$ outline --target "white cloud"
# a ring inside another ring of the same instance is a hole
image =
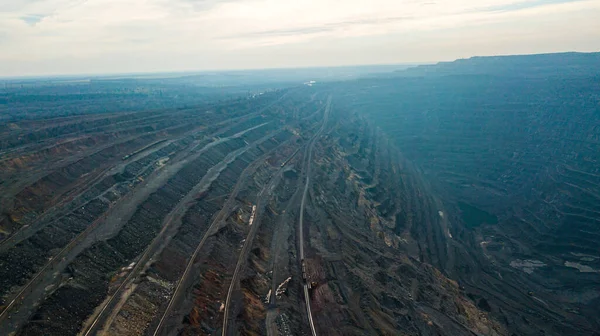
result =
[[[456,44],[476,54],[518,52],[523,46],[520,41],[534,38],[540,41],[537,52],[573,49],[600,49],[600,0],[567,1],[551,0],[457,0],[436,3],[412,0],[310,0],[295,1],[273,0],[97,0],[0,0],[0,75],[77,72],[179,70],[187,69],[264,67],[276,64],[280,66],[334,64],[335,57],[329,60],[327,53],[337,56],[338,62],[346,63],[357,59],[356,55],[340,59],[339,55],[350,50],[361,55],[358,59],[366,63],[424,61],[456,57]],[[374,43],[368,40],[404,43],[401,47]],[[323,56],[320,62],[316,49],[323,49]],[[404,52],[394,56],[391,50]],[[425,47],[426,40],[433,44]],[[528,36],[519,36],[519,31]]]

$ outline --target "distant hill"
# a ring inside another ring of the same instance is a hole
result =
[[[579,76],[600,75],[600,52],[588,53],[568,52],[562,53],[526,55],[480,57],[473,57],[466,59],[460,59],[450,62],[442,62],[435,64],[418,66],[404,70],[396,71],[396,75],[407,76],[438,76],[461,75],[490,75],[499,76],[522,77]]]

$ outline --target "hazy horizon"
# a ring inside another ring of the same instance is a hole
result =
[[[550,53],[571,51],[588,52],[600,50],[600,2],[593,0],[455,0],[451,4],[415,0],[393,1],[389,0],[349,1],[341,5],[332,0],[306,0],[294,3],[270,0],[135,0],[126,3],[114,0],[31,0],[20,3],[0,0],[0,77],[47,76],[65,75],[248,70],[260,69],[432,63],[476,56]]]
[[[170,70],[163,70],[132,72],[115,72],[93,73],[79,73],[65,74],[61,73],[42,75],[0,76],[0,80],[21,79],[52,78],[74,78],[97,77],[104,77],[108,78],[128,76],[153,77],[157,75],[172,76],[176,77],[180,75],[213,74],[219,74],[231,72],[258,72],[263,71],[267,72],[272,71],[315,70],[323,69],[370,68],[389,68],[397,67],[401,69],[422,65],[435,64],[440,62],[421,62],[419,63],[376,64],[356,64],[346,65],[300,66],[260,68],[234,68],[212,69],[193,69],[169,71]]]
[[[399,67],[391,70],[402,70],[423,65],[432,65],[447,62],[451,62],[480,57],[497,57],[528,56],[577,53],[578,54],[589,54],[600,53],[600,50],[597,51],[566,51],[546,52],[523,54],[503,54],[481,55],[474,55],[462,58],[424,62],[400,63],[366,64],[332,65],[301,66],[254,68],[191,69],[183,70],[162,70],[130,72],[113,72],[91,73],[59,73],[5,76],[0,75],[0,81],[25,79],[48,79],[55,78],[59,79],[63,78],[68,79],[84,79],[87,77],[112,78],[120,78],[133,76],[142,78],[160,76],[156,78],[167,78],[172,75],[175,78],[182,75],[219,74],[230,72],[245,72],[307,70],[357,68],[366,68],[371,67],[376,68]],[[381,73],[390,71],[386,71],[381,71]]]

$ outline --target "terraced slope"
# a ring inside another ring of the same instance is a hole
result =
[[[101,100],[107,103],[116,89],[135,96],[114,96],[116,107],[129,104],[124,112],[91,105],[101,97],[89,92],[72,93],[73,87],[10,88],[1,101],[28,113],[5,115],[0,133],[0,335],[300,335],[599,335],[599,297],[600,145],[600,85],[592,57],[577,55],[568,66],[559,66],[546,54],[534,67],[530,57],[467,60],[366,79],[274,90],[227,100],[193,98],[190,86],[156,86],[147,105],[128,90],[140,83],[113,84]],[[163,107],[178,94],[192,104]],[[74,94],[62,103],[58,97]]]
[[[412,69],[401,77],[358,81],[344,85],[346,108],[361,113],[390,137],[406,159],[415,164],[446,205],[450,234],[465,246],[455,250],[456,259],[439,263],[440,269],[452,275],[472,291],[471,296],[488,310],[497,314],[518,334],[531,334],[543,331],[547,334],[589,334],[600,329],[600,276],[600,211],[600,183],[600,80],[598,54],[568,54],[496,58],[480,58]],[[429,250],[442,262],[446,252]]]
[[[2,334],[18,330],[25,334],[69,334],[78,332],[86,319],[98,307],[106,307],[105,298],[115,295],[114,286],[120,282],[119,271],[140,260],[147,262],[147,258],[163,249],[156,242],[168,235],[177,237],[179,227],[186,230],[186,226],[172,221],[178,213],[190,207],[189,202],[209,190],[226,168],[253,153],[254,159],[293,136],[285,126],[287,122],[315,112],[314,102],[303,100],[299,104],[297,93],[278,91],[250,99],[246,98],[183,109],[107,114],[86,114],[75,117],[48,119],[41,124],[27,121],[17,131],[5,133],[7,148],[2,157],[2,239],[0,247],[0,263],[2,287]],[[74,302],[73,297],[86,298]],[[56,319],[66,322],[57,324]]]
[[[446,224],[437,213],[439,203],[413,169],[405,165],[397,150],[361,117],[337,106],[329,91],[311,87],[302,87],[246,98],[180,109],[63,116],[52,119],[15,121],[20,127],[2,134],[6,150],[3,159],[3,238],[0,248],[0,270],[3,300],[0,333],[22,335],[55,335],[290,334],[310,331],[306,305],[311,307],[316,332],[320,334],[383,334],[401,330],[410,334],[443,331],[445,325],[466,334],[473,330],[504,330],[495,321],[485,320],[479,309],[458,289],[457,284],[431,266],[447,264],[451,258],[445,256]],[[302,202],[305,210],[302,231],[297,224]],[[437,246],[438,252],[422,249],[423,245]],[[305,261],[299,257],[300,243],[305,252]],[[303,287],[311,286],[307,302]]]

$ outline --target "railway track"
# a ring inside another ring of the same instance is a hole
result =
[[[307,316],[312,335],[317,336],[317,334],[312,315],[306,269],[304,249],[304,236],[303,232],[304,222],[304,212],[306,200],[310,183],[310,176],[313,151],[316,141],[320,136],[324,130],[327,124],[331,106],[332,97],[329,96],[326,109],[325,109],[322,126],[316,134],[311,139],[307,149],[308,155],[306,161],[306,181],[302,197],[300,209],[299,230],[299,255],[303,276],[303,289],[305,300]]]
[[[3,310],[0,314],[0,323],[2,323],[8,316],[13,308],[14,308],[25,298],[25,294],[31,292],[33,287],[41,277],[43,277],[48,270],[56,265],[68,252],[91,232],[96,229],[99,223],[103,221],[107,216],[107,212],[106,212],[97,219],[85,230],[78,235],[73,240],[46,263],[26,285],[20,290]]]
[[[167,216],[164,221],[163,228],[153,240],[151,244],[146,248],[134,267],[126,278],[111,297],[103,305],[103,307],[91,323],[82,334],[85,336],[93,335],[95,331],[99,328],[107,310],[112,311],[108,308],[116,307],[123,290],[129,287],[128,285],[133,281],[146,266],[151,257],[157,254],[160,250],[161,245],[164,246],[165,240],[174,222],[183,215],[184,210],[186,210],[197,194],[209,188],[213,181],[216,174],[220,174],[219,169],[226,166],[235,160],[235,158],[254,146],[269,138],[278,132],[277,131],[262,138],[251,145],[242,148],[230,154],[220,162],[211,168],[198,184],[187,194]],[[229,138],[236,138],[241,133],[239,133]],[[226,141],[226,138],[219,140]],[[205,148],[213,147],[208,145]],[[251,130],[259,126],[257,126],[248,130]]]
[[[257,232],[260,225],[260,220],[261,212],[263,208],[264,194],[270,190],[280,178],[285,166],[299,152],[297,150],[282,163],[277,171],[267,184],[257,196],[256,205],[256,211],[253,224],[249,231],[239,256],[233,276],[230,284],[225,302],[224,313],[224,317],[222,331],[222,335],[225,336],[228,334],[229,321],[230,317],[229,316],[232,293],[239,282],[239,278],[240,272],[248,257],[248,253],[251,247]]]
[[[215,217],[201,240],[194,251],[187,264],[183,274],[179,280],[166,308],[161,317],[152,335],[155,336],[160,334],[177,300],[180,295],[190,271],[199,253],[205,245],[206,240],[214,234],[219,225],[229,213],[229,211],[236,201],[236,197],[247,177],[256,170],[259,164],[263,163],[266,157],[272,153],[279,146],[255,160],[255,161],[243,171],[235,185],[229,197],[219,212]]]

